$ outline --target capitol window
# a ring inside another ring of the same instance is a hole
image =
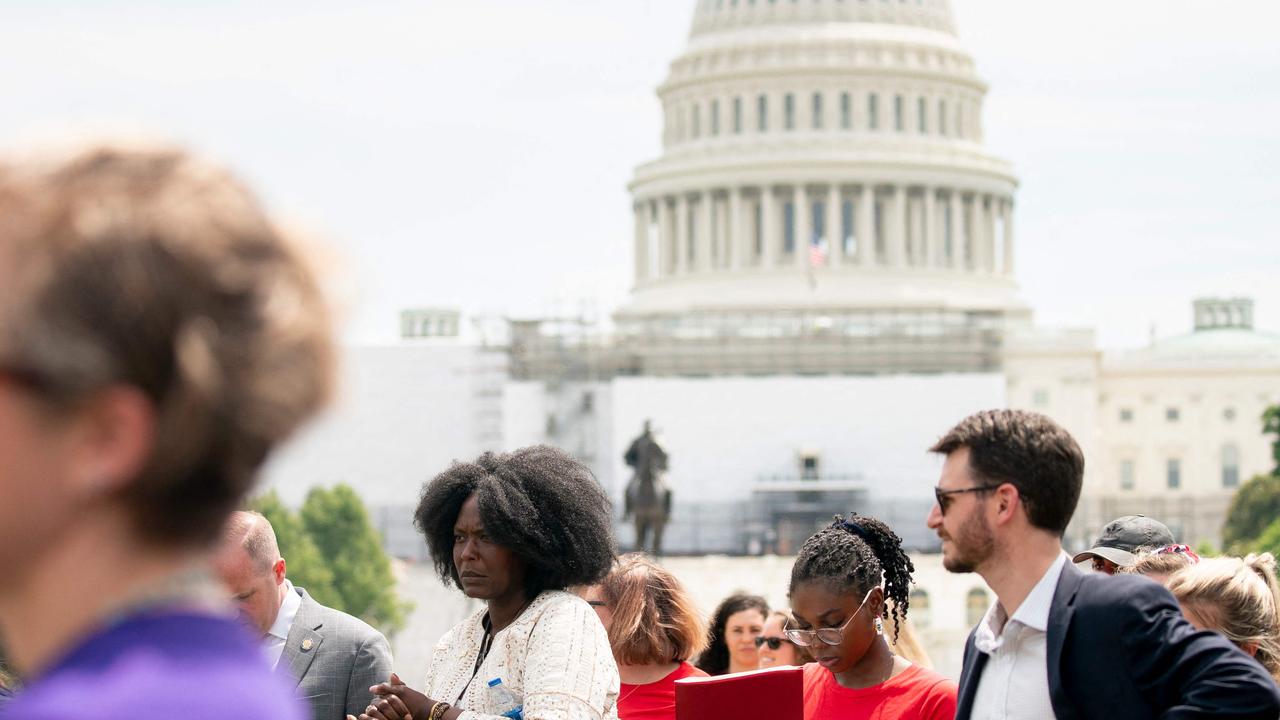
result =
[[[966,599],[966,626],[976,626],[983,618],[988,610],[989,602],[987,592],[981,588],[974,587],[968,593]]]
[[[766,132],[768,127],[767,117],[768,113],[768,100],[767,96],[762,94],[758,98],[758,132]]]
[[[812,97],[812,128],[816,130],[822,129],[823,125],[822,119],[823,113],[823,109],[822,94],[819,92],[815,92]]]
[[[733,132],[739,135],[742,131],[742,97],[735,97],[733,100]]]
[[[795,251],[795,207],[793,203],[788,201],[783,204],[783,216],[784,252],[789,253]]]
[[[875,131],[879,128],[878,107],[878,95],[872,92],[868,97],[868,128]]]
[[[1049,394],[1047,389],[1042,388],[1038,388],[1033,391],[1032,403],[1034,407],[1041,408],[1047,407],[1049,402]]]
[[[917,104],[918,124],[918,129],[921,134],[927,134],[928,130],[927,125],[927,101],[925,97],[920,97]]]
[[[1165,413],[1167,422],[1174,423],[1178,422],[1180,419],[1180,410],[1176,407],[1167,407]]]
[[[762,257],[764,249],[763,205],[765,201],[765,195],[762,195],[759,201],[754,204],[754,233],[755,253],[757,257]]]
[[[1236,410],[1232,407],[1228,407],[1223,410],[1223,417],[1224,421],[1229,422],[1233,422],[1236,416]]]
[[[1122,423],[1128,423],[1132,422],[1134,417],[1133,410],[1129,408],[1121,408],[1119,411],[1119,421]]]
[[[1168,458],[1166,465],[1166,472],[1167,488],[1176,490],[1180,488],[1181,484],[1181,461],[1177,458]]]
[[[841,94],[840,104],[841,122],[841,128],[847,130],[851,128],[852,122],[852,106],[850,93],[845,92]]]
[[[895,130],[900,132],[904,130],[904,98],[900,95],[894,96],[894,124]]]
[[[920,629],[927,629],[931,624],[930,601],[929,595],[924,589],[917,587],[911,590],[909,596],[909,607],[912,620],[915,626]]]
[[[694,104],[691,110],[691,130],[692,138],[697,139],[700,134],[700,105]]]
[[[713,100],[711,104],[711,136],[718,136],[720,131],[720,106],[718,100]]]
[[[843,252],[846,257],[851,257],[857,254],[857,246],[854,231],[854,208],[852,200],[844,200],[841,207],[841,211],[843,248]]]
[[[938,107],[938,121],[939,127],[938,129],[939,135],[945,136],[947,132],[946,113],[947,112],[946,101],[940,99]]]
[[[1238,487],[1240,475],[1239,466],[1239,452],[1237,447],[1231,443],[1222,447],[1221,464],[1221,479],[1223,488],[1233,488]]]
[[[795,126],[795,108],[794,95],[788,92],[784,97],[784,130],[794,130]]]
[[[1135,485],[1135,464],[1133,460],[1127,459],[1120,462],[1120,488],[1123,490],[1133,490]]]

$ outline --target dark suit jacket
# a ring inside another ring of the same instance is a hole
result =
[[[1047,671],[1051,700],[1057,720],[1233,718],[1238,719],[1276,720],[1280,715],[1280,691],[1262,666],[1215,632],[1197,631],[1184,619],[1173,596],[1161,585],[1140,576],[1109,576],[1081,571],[1068,561],[1057,584],[1049,617],[1046,642]],[[976,649],[972,631],[966,644],[958,700],[957,720],[969,720],[979,680],[988,656]]]
[[[366,708],[372,698],[368,687],[388,679],[393,666],[389,645],[382,634],[359,619],[316,603],[303,588],[295,588],[303,600],[290,628],[278,669],[297,680],[298,693],[310,706],[314,720],[344,720],[347,714],[358,715]]]

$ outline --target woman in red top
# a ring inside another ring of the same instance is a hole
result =
[[[906,720],[951,720],[956,713],[957,684],[934,672],[894,655],[884,636],[884,621],[892,617],[896,634],[899,623],[906,618],[913,565],[901,547],[900,538],[878,519],[853,515],[849,520],[840,519],[807,540],[793,565],[789,594],[793,621],[785,633],[794,642],[809,649],[817,661],[804,667],[804,703],[806,720],[852,720],[900,718]],[[892,616],[888,610],[885,596],[893,601]]]
[[[623,555],[602,583],[587,589],[586,599],[597,611],[606,629],[620,675],[621,684],[617,707],[619,720],[675,720],[675,681],[686,677],[707,675],[686,661],[706,647],[707,627],[684,588],[674,576],[641,554]]]

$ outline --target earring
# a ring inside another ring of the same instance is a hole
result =
[[[876,633],[883,636],[884,630],[883,622],[881,618],[877,617],[874,624]]]

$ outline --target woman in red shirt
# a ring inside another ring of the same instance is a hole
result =
[[[674,576],[642,554],[630,554],[622,556],[603,582],[586,590],[586,599],[596,610],[607,631],[621,680],[617,709],[619,720],[675,720],[675,681],[682,678],[707,675],[689,663],[688,659],[701,651],[707,643],[707,627],[684,588]]]
[[[789,592],[793,620],[785,633],[794,642],[809,649],[817,661],[804,667],[804,703],[806,720],[857,720],[899,718],[906,720],[951,720],[956,713],[957,684],[938,674],[895,655],[884,637],[884,621],[893,618],[895,635],[900,622],[906,618],[913,565],[901,547],[900,538],[878,519],[854,515],[818,532],[804,544],[793,567]],[[894,602],[891,614],[887,608],[886,597]]]

